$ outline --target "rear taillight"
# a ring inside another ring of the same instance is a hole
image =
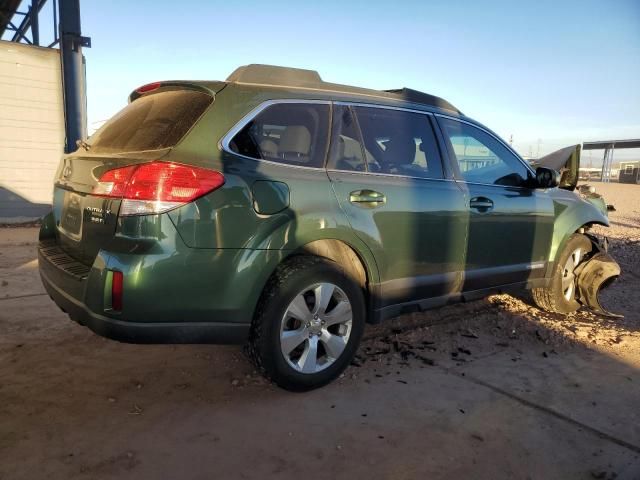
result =
[[[127,184],[136,167],[135,165],[132,166],[110,170],[104,173],[99,180],[97,185],[93,189],[93,194],[102,196],[122,198],[125,194]]]
[[[93,190],[94,195],[123,199],[119,214],[123,216],[130,215],[140,215],[161,213],[188,203],[218,188],[224,184],[224,176],[219,172],[192,166],[166,162],[155,161],[150,163],[129,166],[107,171],[100,178]]]

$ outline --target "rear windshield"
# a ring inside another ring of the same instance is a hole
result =
[[[100,128],[88,141],[91,146],[91,151],[139,151],[160,149],[174,146],[178,143],[212,102],[213,97],[205,93],[189,90],[161,92],[141,97],[129,104]]]

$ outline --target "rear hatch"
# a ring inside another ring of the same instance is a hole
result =
[[[152,84],[139,89],[132,95],[133,101],[106,123],[82,146],[75,152],[62,158],[54,182],[53,212],[56,228],[56,242],[69,256],[88,266],[92,264],[98,252],[112,240],[116,231],[118,213],[122,202],[120,198],[103,194],[99,187],[103,187],[105,173],[113,170],[159,160],[168,154],[175,145],[184,137],[214,100],[213,92],[177,85]]]

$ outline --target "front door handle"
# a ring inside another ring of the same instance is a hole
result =
[[[470,208],[478,211],[482,213],[492,210],[494,205],[493,201],[491,199],[484,197],[475,197],[470,199]]]
[[[349,201],[354,204],[362,207],[369,208],[373,208],[382,205],[386,202],[386,198],[384,194],[367,189],[350,192]]]

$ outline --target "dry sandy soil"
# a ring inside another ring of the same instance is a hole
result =
[[[544,313],[531,306],[526,296],[495,295],[484,300],[398,318],[368,329],[357,359],[340,380],[320,390],[303,394],[286,393],[257,376],[237,346],[154,346],[128,345],[105,340],[72,322],[45,295],[37,277],[36,228],[0,229],[0,480],[51,478],[59,479],[256,478],[413,478],[640,479],[640,185],[594,184],[618,210],[611,213],[611,250],[622,266],[623,276],[603,295],[605,306],[626,316],[622,319],[608,319],[583,311],[567,317]]]

